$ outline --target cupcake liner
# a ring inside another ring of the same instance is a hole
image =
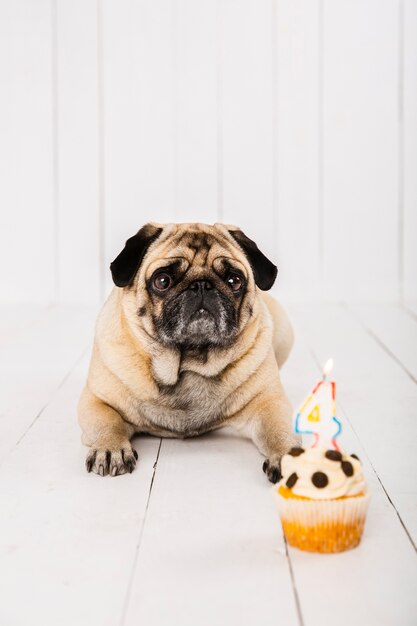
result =
[[[293,546],[306,551],[332,553],[350,549],[358,545],[362,535],[370,498],[369,492],[362,495],[330,500],[310,500],[306,499],[286,498],[278,493],[275,486],[273,492],[278,508],[284,532],[288,543]]]

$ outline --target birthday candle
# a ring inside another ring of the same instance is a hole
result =
[[[314,436],[312,447],[318,446],[328,448],[339,449],[336,439],[339,435],[341,431],[341,423],[336,416],[335,398],[336,384],[334,380],[328,382],[327,377],[333,367],[333,360],[329,359],[324,366],[322,378],[316,384],[312,391],[308,396],[295,414],[294,425],[295,432],[301,434],[310,434]]]

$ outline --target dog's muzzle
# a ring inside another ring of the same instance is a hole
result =
[[[168,303],[164,311],[163,322],[160,331],[160,336],[163,341],[184,346],[221,345],[227,345],[235,335],[235,310],[233,304],[207,279],[195,280],[172,301]]]

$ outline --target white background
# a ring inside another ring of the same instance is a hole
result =
[[[3,301],[71,302],[98,303],[110,287],[108,266],[128,238],[146,221],[221,221],[240,225],[280,267],[279,290],[289,300],[417,301],[417,1],[409,0],[101,0],[0,0],[0,294]]]

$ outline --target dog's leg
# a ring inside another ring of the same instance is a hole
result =
[[[280,461],[282,456],[294,446],[300,445],[300,440],[292,431],[292,408],[282,388],[276,393],[270,394],[266,393],[257,395],[247,406],[240,422],[236,424],[237,428],[242,427],[251,438],[261,453],[266,456],[263,466],[263,470],[272,483],[276,483],[281,477]]]
[[[276,398],[271,398],[269,403],[265,397],[263,404],[262,411],[257,414],[253,431],[253,439],[259,450],[265,454],[266,458],[263,464],[263,470],[272,483],[276,483],[281,477],[281,457],[288,452],[294,446],[300,445],[300,441],[293,431],[292,424],[292,408],[285,395],[280,397],[278,403]]]
[[[92,471],[102,476],[109,474],[113,476],[132,472],[135,466],[138,455],[130,443],[130,438],[136,430],[125,421],[117,411],[97,398],[86,386],[82,392],[78,408],[78,419],[83,432],[82,442],[91,447],[86,460],[86,467],[88,472]]]

